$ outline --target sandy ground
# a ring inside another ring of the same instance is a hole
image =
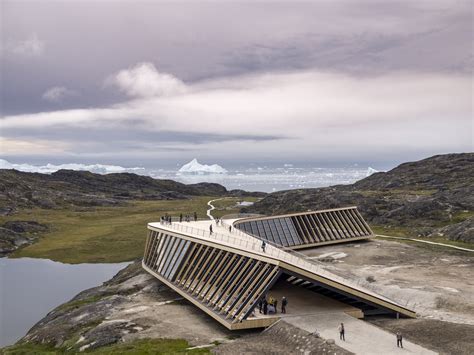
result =
[[[456,251],[439,247],[409,244],[382,240],[374,240],[366,242],[336,245],[302,251],[306,255],[316,259],[322,256],[329,270],[344,277],[357,278],[365,280],[370,277],[376,280],[369,285],[374,290],[405,305],[408,301],[408,307],[412,308],[424,318],[474,325],[474,255],[471,253]]]

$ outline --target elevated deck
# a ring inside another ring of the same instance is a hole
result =
[[[334,294],[341,295],[341,301],[350,300],[354,303],[345,303],[357,307],[361,303],[377,309],[410,317],[415,317],[415,313],[405,307],[354,282],[338,276],[325,269],[324,265],[308,260],[290,249],[269,244],[262,250],[262,241],[256,237],[231,227],[235,224],[236,220],[227,220],[218,227],[214,221],[174,222],[170,224],[154,223],[148,224],[149,233],[143,263],[145,269],[229,329],[264,327],[268,326],[277,320],[276,316],[263,317],[254,312],[258,300],[269,291],[276,281],[284,275],[293,280],[301,280],[307,288],[314,290],[323,290],[330,297]],[[209,227],[212,223],[213,233],[209,233]],[[353,311],[354,317],[361,314]]]

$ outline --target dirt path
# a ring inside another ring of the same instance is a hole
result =
[[[452,245],[441,243],[423,240],[411,238],[397,237],[393,236],[383,235],[377,234],[376,236],[381,238],[385,238],[399,240],[415,241],[416,242],[434,245],[441,246],[454,249],[469,252],[473,252],[474,254],[474,249],[464,248]]]

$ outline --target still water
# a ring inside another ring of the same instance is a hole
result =
[[[12,344],[25,335],[30,328],[55,307],[69,300],[79,292],[98,285],[112,277],[130,263],[104,264],[79,264],[73,265],[56,262],[46,259],[21,258],[17,259],[0,258],[0,347]]]

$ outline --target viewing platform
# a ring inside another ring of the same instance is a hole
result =
[[[260,299],[268,294],[280,301],[282,296],[290,297],[292,315],[313,312],[329,312],[337,310],[358,318],[371,314],[390,313],[397,316],[416,317],[415,312],[369,289],[366,280],[345,279],[327,270],[324,264],[308,258],[293,249],[372,238],[373,232],[354,207],[341,209],[309,212],[280,216],[265,217],[255,216],[244,218],[223,218],[220,223],[210,220],[190,222],[160,222],[148,224],[149,233],[146,244],[143,268],[229,329],[237,329],[267,327],[284,315],[280,313],[263,315],[256,308]],[[261,247],[265,240],[265,249]]]

